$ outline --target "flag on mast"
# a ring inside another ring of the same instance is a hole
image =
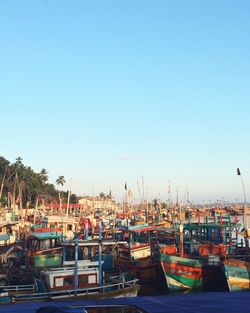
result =
[[[237,170],[237,175],[241,175],[240,169],[238,167]]]
[[[125,189],[127,192],[127,183],[125,181]]]

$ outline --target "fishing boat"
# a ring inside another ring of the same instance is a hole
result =
[[[77,233],[77,221],[75,217],[71,216],[64,216],[52,215],[48,215],[46,216],[45,216],[40,219],[41,227],[45,229],[60,229],[60,230],[65,237],[69,239],[73,239],[75,233]]]
[[[101,299],[127,297],[136,297],[141,286],[137,285],[137,279],[126,280],[124,276],[117,276],[111,277],[102,283],[99,282],[98,269],[92,266],[78,269],[78,275],[75,276],[75,268],[59,268],[41,272],[41,279],[35,279],[35,284],[25,285],[6,286],[1,289],[0,298],[0,303],[17,303],[37,301],[46,301],[86,299]],[[77,287],[73,287],[76,282]]]
[[[64,238],[63,234],[61,229],[53,228],[43,228],[39,225],[34,225],[28,232],[24,232],[22,240],[20,244],[22,247],[22,254],[19,259],[19,262],[14,262],[14,264],[8,268],[8,272],[9,280],[10,284],[32,284],[34,277],[39,277],[39,273],[43,268],[47,268],[60,267],[62,264],[63,252],[63,248],[61,244]]]
[[[116,261],[119,268],[123,271],[129,271],[134,277],[138,278],[140,282],[151,281],[157,278],[158,268],[158,261],[154,257],[152,246],[150,240],[150,232],[155,230],[155,228],[144,224],[145,225],[138,225],[129,227],[126,235],[127,235],[128,242],[124,244],[119,245],[117,249],[118,255],[117,253]]]
[[[38,301],[59,300],[64,299],[68,300],[81,299],[103,299],[111,297],[129,297],[136,296],[140,288],[137,284],[138,279],[126,279],[126,275],[107,276],[103,270],[102,251],[102,245],[111,244],[100,241],[96,242],[92,241],[79,241],[77,239],[73,241],[68,241],[63,244],[64,258],[63,264],[66,266],[43,269],[40,272],[40,277],[34,279],[35,284],[31,285],[15,286],[7,286],[2,289],[3,294],[2,303],[4,298],[6,302],[19,302]],[[99,254],[98,261],[93,261],[86,259],[78,259],[79,249],[86,248],[88,249],[92,247],[98,247]],[[74,248],[75,259],[71,261],[66,259],[66,248]]]
[[[250,262],[230,258],[224,261],[224,268],[227,281],[228,285],[230,291],[246,291],[250,289]]]
[[[17,234],[16,230],[18,222],[17,221],[13,221],[10,219],[7,221],[1,221],[1,217],[0,220],[0,264],[6,264],[8,263],[8,259],[12,257],[12,258],[16,256],[16,252],[17,242]],[[6,213],[6,215],[8,214],[10,213]]]
[[[27,250],[26,261],[27,265],[33,268],[49,267],[53,267],[60,266],[62,262],[62,251],[61,242],[64,238],[63,234],[62,229],[58,228],[42,228],[40,226],[31,228],[31,233],[28,237],[26,241],[26,252]]]
[[[167,285],[170,291],[183,290],[183,291],[188,290],[210,288],[214,291],[219,284],[222,288],[226,288],[225,285],[223,266],[222,262],[229,253],[231,248],[235,248],[235,244],[232,237],[232,230],[238,227],[229,221],[217,223],[210,223],[207,221],[203,223],[192,223],[180,224],[179,228],[176,232],[176,240],[177,246],[173,245],[162,247],[160,255],[160,261],[165,277]]]
[[[168,288],[172,291],[198,289],[202,289],[202,269],[203,265],[201,260],[181,257],[180,256],[165,254],[162,253],[160,256],[160,260],[165,277]]]
[[[6,246],[12,244],[16,242],[16,231],[14,231],[15,226],[19,223],[16,221],[8,220],[10,221],[1,221],[0,219],[0,248],[4,246]]]
[[[137,278],[141,281],[151,280],[156,278],[157,274],[157,265],[152,259],[151,250],[151,246],[148,244],[136,243],[132,243],[129,245],[123,245],[118,248],[118,255],[116,259],[119,267],[122,271],[129,271],[133,276]]]

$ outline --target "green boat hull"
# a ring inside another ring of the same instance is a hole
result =
[[[248,269],[246,268],[242,268],[234,266],[226,265],[225,263],[224,267],[229,289],[231,291],[246,291],[250,290],[250,273]]]
[[[198,260],[169,255],[161,254],[161,259],[160,259],[162,267],[166,280],[168,287],[170,291],[177,291],[195,289],[202,289],[202,263]]]

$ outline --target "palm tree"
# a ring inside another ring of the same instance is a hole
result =
[[[48,171],[45,169],[43,167],[39,174],[40,177],[42,182],[44,183],[48,181]]]
[[[15,164],[17,167],[21,167],[23,165],[22,160],[22,158],[21,157],[17,157],[16,160]]]
[[[59,185],[63,186],[64,185],[66,181],[65,182],[65,177],[63,176],[59,176],[56,181],[56,183],[59,187]]]
[[[100,192],[102,193],[99,193],[99,197],[102,198],[106,198],[106,196],[104,192]]]
[[[56,183],[58,186],[59,188],[59,185],[63,186],[64,185],[66,181],[65,182],[65,177],[63,176],[59,176],[56,181]],[[61,195],[59,189],[58,189],[59,203],[59,210],[61,213],[62,206],[62,202]]]

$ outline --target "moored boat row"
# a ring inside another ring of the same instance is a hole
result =
[[[172,227],[165,228],[160,218],[156,219],[146,211],[148,223],[134,223],[124,213],[119,219],[115,213],[113,221],[105,226],[100,217],[93,223],[93,218],[86,214],[83,218],[78,217],[78,228],[72,228],[75,224],[67,218],[68,227],[57,222],[54,216],[49,225],[45,223],[45,218],[41,219],[42,223],[22,227],[22,233],[17,244],[23,248],[16,249],[16,253],[6,274],[6,280],[8,284],[14,283],[31,284],[35,279],[40,288],[38,293],[34,288],[32,298],[47,297],[53,299],[66,297],[67,293],[71,297],[86,297],[95,294],[100,297],[112,296],[137,295],[140,289],[138,284],[148,283],[164,278],[169,291],[186,291],[210,289],[215,291],[218,284],[224,279],[223,287],[231,291],[249,289],[249,267],[247,250],[238,239],[241,227],[236,216],[225,216],[218,214],[203,221],[182,223],[177,220],[172,221]],[[106,282],[111,273],[117,277],[117,291]],[[26,298],[26,294],[12,296],[8,294],[9,299],[16,301]],[[82,267],[85,262],[93,262],[90,268]],[[113,242],[108,248],[107,238]],[[3,298],[8,289],[3,289]],[[67,230],[73,230],[73,241],[72,238],[72,231],[67,234]],[[246,260],[236,260],[240,257]],[[94,266],[93,260],[98,261]]]

